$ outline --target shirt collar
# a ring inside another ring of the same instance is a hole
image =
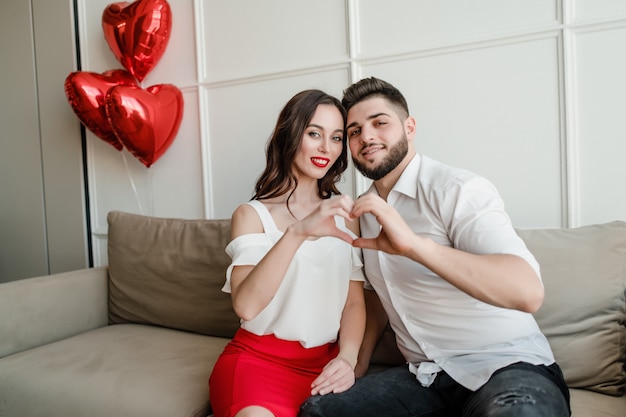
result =
[[[421,157],[417,152],[405,169],[392,189],[391,192],[398,192],[415,199],[417,196],[417,180],[421,162]],[[378,193],[373,183],[368,191],[378,194]]]

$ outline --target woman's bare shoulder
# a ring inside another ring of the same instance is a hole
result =
[[[241,204],[236,208],[231,217],[231,240],[242,235],[256,233],[263,233],[263,227],[258,214],[254,208],[247,204]]]

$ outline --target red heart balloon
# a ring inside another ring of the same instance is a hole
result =
[[[97,136],[113,146],[119,150],[123,150],[123,145],[112,130],[108,120],[104,103],[107,91],[112,87],[120,85],[137,85],[134,77],[128,72],[124,70],[110,70],[101,74],[80,71],[70,73],[66,79],[64,85],[65,93],[71,107],[82,123]]]
[[[166,0],[139,0],[131,3],[126,2],[112,3],[105,8],[102,18],[102,26],[105,38],[116,59],[132,74],[140,81],[153,69],[160,59],[164,52],[170,37],[172,18],[170,7]]]
[[[107,93],[105,100],[106,113],[110,124],[117,137],[132,154],[148,168],[162,156],[172,143],[180,125],[183,113],[184,104],[182,94],[178,88],[169,84],[162,84],[149,87],[145,90],[135,86],[117,86],[110,89]]]

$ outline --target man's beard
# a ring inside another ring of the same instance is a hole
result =
[[[355,166],[363,175],[375,181],[381,179],[398,166],[408,153],[408,144],[406,135],[403,135],[400,141],[390,148],[388,154],[378,166],[370,168],[364,163],[361,163],[353,157],[352,159]]]

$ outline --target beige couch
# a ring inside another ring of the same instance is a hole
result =
[[[207,381],[215,360],[238,326],[238,321],[230,306],[229,296],[220,291],[229,260],[223,251],[229,236],[229,220],[192,220],[162,219],[115,212],[109,214],[109,266],[0,284],[0,417],[70,416],[151,416],[206,416],[209,412]],[[624,368],[626,346],[626,222],[614,222],[568,230],[522,230],[518,231],[541,263],[546,290],[546,301],[536,317],[549,339],[571,389],[573,417],[624,417],[626,408],[626,372]],[[374,365],[379,367],[399,362],[391,332],[383,337],[373,360]]]

